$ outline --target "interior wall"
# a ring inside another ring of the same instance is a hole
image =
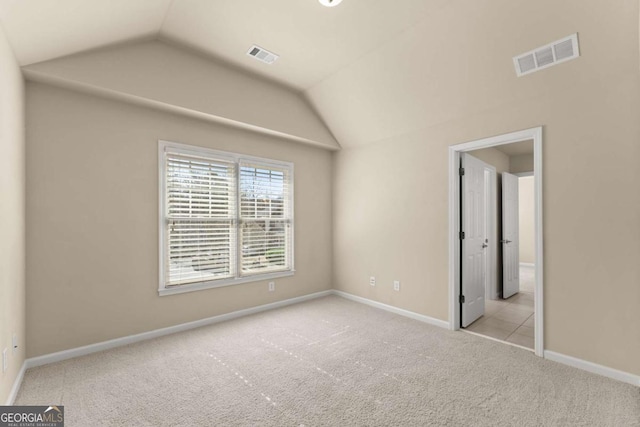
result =
[[[640,169],[631,163],[640,155],[640,75],[638,71],[638,0],[607,2],[595,0],[541,1],[485,0],[471,2],[451,1],[425,19],[306,92],[344,149],[336,155],[334,195],[336,288],[443,320],[448,318],[448,146],[543,125],[543,180],[545,349],[635,374],[640,374],[640,263],[640,194],[637,190]],[[580,58],[517,78],[511,57],[577,32],[580,45]],[[369,287],[368,275],[381,276],[380,287]],[[392,290],[391,279],[404,279],[400,293]]]
[[[109,47],[30,65],[22,69],[29,79],[95,91],[103,95],[116,98],[125,97],[130,101],[169,109],[173,112],[227,123],[247,128],[262,130],[331,149],[339,149],[339,145],[308,103],[299,93],[288,88],[256,77],[246,72],[215,61],[187,49],[175,47],[164,42],[154,40]]]
[[[640,268],[637,262],[640,257],[640,194],[636,188],[640,178],[640,170],[631,164],[640,154],[640,77],[635,72],[589,85],[568,85],[550,101],[545,96],[526,103],[515,103],[367,145],[346,148],[335,154],[334,208],[334,253],[335,287],[343,291],[444,320],[448,319],[448,147],[454,144],[527,128],[543,125],[544,258],[545,349],[572,356],[635,374],[640,374],[640,310]],[[401,292],[393,291],[392,280],[402,280]],[[378,278],[379,286],[371,287],[367,280],[372,274]]]
[[[37,83],[28,82],[27,89],[27,297],[28,358],[36,356],[174,325],[324,290],[331,289],[332,241],[331,153],[323,149],[144,108]],[[293,162],[295,166],[295,276],[275,279],[277,291],[268,293],[266,281],[256,282],[162,297],[158,296],[158,145],[159,139]]]
[[[526,172],[534,172],[534,154],[523,154],[521,155],[510,156],[509,159],[510,164],[509,171],[510,173],[514,174]]]
[[[534,176],[518,178],[519,200],[519,254],[521,263],[535,264],[535,215]]]
[[[488,147],[490,148],[485,148],[468,152],[468,153],[482,161],[486,163],[495,167],[498,174],[505,172],[509,172],[510,168],[510,157],[505,154],[497,149],[493,147]]]
[[[6,372],[0,372],[0,404],[4,404],[8,397],[24,361],[25,357],[25,224],[24,216],[25,194],[24,123],[24,83],[22,75],[2,28],[0,28],[0,104],[0,180],[0,246],[0,352],[7,348],[8,360],[8,368]],[[12,337],[14,333],[18,338],[18,347],[14,353],[12,349]]]

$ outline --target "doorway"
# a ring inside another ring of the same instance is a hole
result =
[[[518,333],[533,332],[533,339],[514,334],[511,340],[506,341],[523,347],[532,347],[538,356],[543,356],[543,302],[542,209],[542,127],[517,132],[451,146],[449,150],[450,172],[450,203],[449,207],[450,227],[450,268],[449,293],[450,301],[449,314],[451,329],[456,330],[465,327],[474,328],[473,323],[478,319],[487,324],[499,322],[500,315],[488,321],[498,308],[503,309],[502,317],[509,316],[509,325],[520,329]],[[518,200],[519,176],[527,177],[533,186],[530,221],[533,227],[529,241],[530,246],[528,262],[520,264],[518,233]],[[486,205],[491,200],[484,188],[491,182],[486,172],[488,165],[504,173],[498,173],[497,199],[505,202],[496,208],[498,219],[496,233],[491,232],[490,218],[486,218],[486,225],[481,224],[490,211]],[[524,156],[512,157],[515,170],[506,168],[498,163],[486,161],[488,152],[500,152],[516,156],[528,144],[532,153],[529,170],[522,170]],[[495,266],[496,280],[491,279],[491,266]],[[492,261],[491,250],[497,253],[498,262]],[[466,163],[465,170],[461,169],[461,163]]]

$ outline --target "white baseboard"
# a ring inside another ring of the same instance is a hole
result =
[[[547,350],[544,350],[544,358],[596,374],[620,381],[640,387],[640,376],[625,372],[601,365],[573,357]]]
[[[208,318],[159,329],[84,346],[27,359],[25,363],[27,369],[34,367],[57,362],[81,356],[138,342],[184,331],[221,322],[302,302],[334,294],[332,290],[328,290],[311,294],[276,302],[236,311]]]
[[[23,364],[7,400],[7,405],[12,405],[20,388],[26,369],[56,362],[134,343],[225,321],[298,303],[330,295],[334,295],[436,326],[449,329],[449,322],[413,312],[337,290],[328,290],[241,310],[196,321],[102,342],[36,357],[27,359]],[[640,387],[640,376],[621,371],[573,357],[551,351],[545,350],[543,355],[546,359],[587,371]]]
[[[357,302],[364,304],[387,311],[416,320],[443,328],[449,329],[449,322],[427,316],[403,309],[358,296],[341,291],[333,290],[333,294]]]
[[[535,267],[535,264],[533,263],[528,263],[520,262],[520,267],[531,267],[531,268]]]
[[[6,402],[6,406],[10,406],[14,404],[17,394],[22,384],[23,379],[25,372],[27,368],[27,364],[25,360],[22,365],[20,370],[15,380],[9,395]]]
[[[448,322],[378,302],[337,290],[328,290],[320,292],[263,305],[195,321],[124,337],[48,354],[27,359],[23,367],[31,368],[61,361],[122,346],[138,342],[205,326],[225,321],[310,300],[330,295],[335,295],[423,322],[448,329]]]

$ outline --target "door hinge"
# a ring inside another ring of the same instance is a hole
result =
[[[461,167],[459,169],[459,174],[460,176],[464,176],[465,174],[465,168]]]
[[[466,303],[465,302],[465,297],[464,295],[460,295],[459,298],[459,302],[462,304]]]
[[[460,231],[459,234],[459,239],[461,240],[465,239],[465,233],[464,231]]]

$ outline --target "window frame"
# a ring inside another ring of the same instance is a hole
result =
[[[160,296],[164,296],[247,283],[267,280],[295,275],[295,237],[294,188],[294,163],[229,152],[163,140],[158,140],[159,210],[158,224],[159,232],[159,285],[158,292]],[[241,215],[239,207],[240,203],[240,164],[244,162],[287,169],[290,175],[288,201],[290,208],[290,268],[286,270],[266,273],[259,273],[251,275],[242,275],[241,256],[236,256],[235,276],[231,278],[209,280],[179,285],[167,286],[166,282],[167,230],[166,226],[168,219],[166,209],[167,197],[166,152],[178,154],[212,158],[235,163],[236,209],[235,227],[236,237],[236,247],[231,249],[239,253],[242,245],[240,237]]]

